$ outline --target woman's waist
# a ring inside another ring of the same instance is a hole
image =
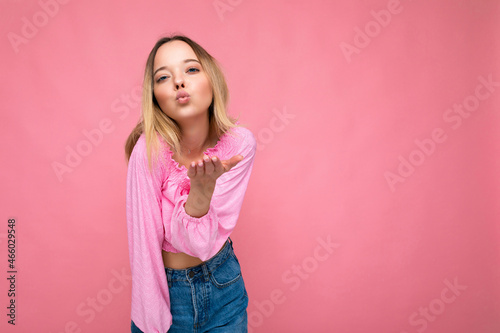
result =
[[[178,269],[185,269],[200,265],[204,262],[200,258],[189,255],[183,252],[179,252],[176,248],[170,247],[174,251],[171,251],[167,246],[166,250],[164,245],[162,251],[162,255],[164,266],[165,268]],[[209,262],[220,254],[230,240],[226,240],[222,245],[216,254],[206,261],[205,262]]]
[[[184,269],[198,265],[204,262],[200,258],[194,257],[182,252],[178,252],[176,253],[172,252],[168,252],[162,249],[162,255],[164,266],[165,268],[180,269]]]

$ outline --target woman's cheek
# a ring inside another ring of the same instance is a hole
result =
[[[165,112],[168,108],[168,100],[166,94],[162,93],[161,90],[155,90],[155,92],[154,94],[157,101],[159,105],[163,112]]]
[[[212,97],[212,89],[210,84],[208,80],[204,80],[206,81],[203,84],[203,88],[204,94],[206,98],[206,99],[211,101]]]
[[[158,102],[160,103],[164,103],[167,99],[166,93],[161,90],[163,89],[159,89],[155,90],[155,96]]]

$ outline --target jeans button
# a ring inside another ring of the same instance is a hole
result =
[[[196,274],[195,273],[194,271],[190,271],[189,273],[189,277],[192,278],[194,278],[192,277]]]

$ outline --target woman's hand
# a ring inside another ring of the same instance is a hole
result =
[[[216,155],[211,158],[205,155],[203,160],[199,160],[191,163],[189,168],[187,174],[190,179],[192,186],[201,186],[203,189],[207,186],[212,189],[215,187],[216,180],[224,173],[230,170],[242,160],[243,160],[243,155],[236,155],[227,160],[221,161]]]
[[[210,158],[206,155],[203,160],[191,163],[187,173],[191,183],[191,188],[184,208],[187,214],[196,217],[200,217],[206,214],[209,209],[212,196],[214,192],[217,178],[232,168],[243,159],[243,155],[236,155],[227,160],[222,161],[216,156]]]

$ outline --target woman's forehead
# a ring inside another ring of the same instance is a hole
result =
[[[178,64],[183,62],[187,59],[192,59],[199,60],[194,52],[190,46],[186,42],[176,40],[163,44],[157,51],[155,58],[154,64],[160,66],[165,66]]]

